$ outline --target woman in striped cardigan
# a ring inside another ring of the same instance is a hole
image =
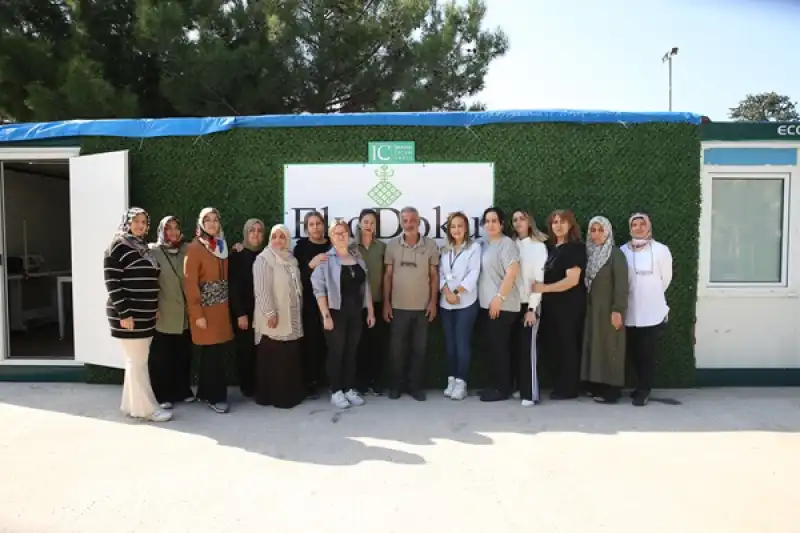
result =
[[[143,209],[134,207],[127,211],[105,254],[104,261],[104,277],[108,293],[107,314],[112,337],[120,339],[125,360],[125,374],[121,406],[121,410],[129,416],[162,423],[171,419],[172,414],[159,408],[150,383],[148,368],[149,348],[154,335],[158,309],[159,267],[145,240],[150,222],[149,216]]]

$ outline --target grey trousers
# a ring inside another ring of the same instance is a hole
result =
[[[389,356],[390,362],[390,379],[391,387],[400,390],[419,391],[424,387],[425,369],[425,363],[427,348],[427,339],[429,323],[424,310],[418,311],[393,309],[393,318],[391,323]]]

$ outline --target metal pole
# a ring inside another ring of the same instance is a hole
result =
[[[672,112],[672,56],[671,54],[668,58],[669,83],[669,111]]]

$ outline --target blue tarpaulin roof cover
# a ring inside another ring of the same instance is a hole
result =
[[[104,136],[134,138],[146,138],[176,136],[202,136],[238,128],[284,128],[307,127],[376,126],[468,127],[495,124],[546,123],[571,123],[594,124],[609,123],[636,124],[657,122],[701,124],[702,116],[690,113],[668,112],[641,113],[629,112],[554,110],[509,110],[503,111],[467,112],[371,113],[275,115],[192,118],[132,119],[79,120],[37,123],[9,124],[0,126],[0,142],[19,142],[71,137]]]

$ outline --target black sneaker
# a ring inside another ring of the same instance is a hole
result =
[[[388,394],[388,398],[392,400],[396,400],[400,398],[401,397],[401,393],[399,389],[391,389]]]
[[[650,397],[650,393],[642,391],[637,391],[637,393],[633,396],[632,405],[637,406],[646,406],[649,401]]]
[[[495,402],[508,400],[510,397],[510,395],[504,393],[499,390],[495,389],[489,389],[481,392],[480,395],[480,401],[485,402]]]
[[[426,398],[426,393],[423,391],[420,390],[416,391],[412,391],[410,395],[417,401],[421,402],[426,401],[427,397]]]

